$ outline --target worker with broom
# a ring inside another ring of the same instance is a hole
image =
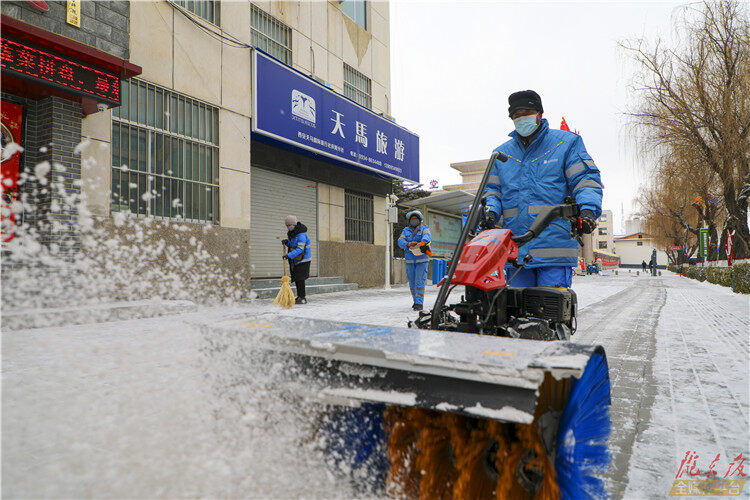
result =
[[[428,270],[429,256],[427,252],[431,241],[430,227],[424,223],[424,218],[420,211],[414,210],[406,215],[408,225],[402,231],[397,243],[405,252],[405,259],[407,276],[414,303],[412,308],[418,311],[423,309],[425,285]]]
[[[599,169],[587,151],[580,135],[567,131],[550,129],[546,119],[542,118],[543,110],[541,98],[534,90],[524,90],[509,95],[509,116],[513,121],[515,130],[508,135],[512,138],[494,150],[504,153],[510,160],[506,162],[496,161],[484,193],[487,201],[486,228],[494,228],[497,221],[517,235],[524,234],[540,212],[550,205],[563,204],[566,197],[573,196],[580,208],[580,228],[583,233],[592,233],[596,226],[596,220],[601,214],[603,190]],[[537,238],[519,249],[518,262],[522,262],[527,254],[533,259],[519,271],[511,265],[505,269],[508,278],[514,275],[510,286],[521,287],[547,286],[570,288],[572,283],[572,268],[577,264],[578,242],[563,225],[553,224]]]
[[[307,234],[307,227],[299,221],[295,215],[288,215],[285,219],[285,224],[288,230],[287,237],[281,243],[288,249],[283,258],[288,260],[291,270],[291,279],[295,284],[297,292],[297,296],[295,300],[295,304],[307,304],[306,298],[305,281],[309,276],[311,261],[311,241]]]

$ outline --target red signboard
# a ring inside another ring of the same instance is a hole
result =
[[[679,246],[672,246],[671,249],[673,251],[678,251],[682,248]]]
[[[19,105],[2,101],[0,108],[2,118],[1,122],[2,130],[2,155],[0,189],[2,200],[0,207],[0,243],[5,244],[13,240],[15,233],[16,218],[12,205],[18,198],[18,180],[20,160],[20,152],[18,148],[21,144],[23,108]]]
[[[727,228],[726,233],[726,240],[725,247],[727,258],[728,266],[732,266],[734,261],[733,252],[733,235]]]
[[[42,12],[46,12],[49,11],[49,7],[45,1],[41,0],[27,0],[27,3],[36,9]]]
[[[120,78],[113,74],[107,73],[93,67],[69,60],[42,50],[2,37],[2,45],[0,63],[3,71],[26,79],[40,82],[60,88],[74,94],[91,97],[100,102],[116,105],[120,104]]]

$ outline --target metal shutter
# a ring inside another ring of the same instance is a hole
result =
[[[312,246],[311,276],[318,276],[317,198],[317,183],[252,166],[251,175],[251,230],[250,241],[251,277],[256,278],[280,277],[282,272],[281,240],[286,238],[286,230],[283,218],[290,214],[296,215],[300,221],[307,227]]]

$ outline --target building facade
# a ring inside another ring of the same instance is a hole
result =
[[[486,167],[489,159],[453,163],[449,166],[460,173],[462,180],[462,184],[448,185],[443,186],[443,189],[447,191],[461,190],[466,191],[471,193],[475,193],[479,186]]]
[[[120,105],[119,85],[141,72],[140,67],[129,62],[130,46],[130,5],[126,2],[81,2],[78,11],[69,11],[66,2],[8,2],[1,3],[2,19],[3,230],[3,245],[12,241],[19,228],[23,228],[42,243],[51,247],[56,254],[69,255],[79,250],[80,242],[74,227],[78,216],[76,204],[68,202],[68,195],[80,195],[82,173],[80,152],[77,148],[82,139],[85,118]],[[18,144],[24,150],[11,153],[6,148],[10,144]]]
[[[625,230],[624,234],[628,235],[645,232],[646,231],[645,224],[645,220],[639,217],[631,217],[624,222]]]
[[[313,245],[312,275],[341,277],[366,287],[384,282],[385,240],[385,195],[391,192],[392,177],[400,177],[398,140],[378,133],[377,151],[394,155],[392,172],[319,152],[324,141],[310,135],[315,147],[306,147],[267,132],[258,125],[273,111],[284,114],[285,109],[270,109],[258,94],[259,78],[253,63],[258,54],[277,63],[293,86],[314,84],[317,92],[356,108],[371,120],[369,149],[376,148],[375,128],[391,127],[389,3],[362,0],[285,2],[281,1],[176,0],[170,1],[82,2],[81,28],[59,24],[67,2],[48,2],[51,11],[32,15],[28,2],[3,2],[3,13],[116,54],[134,68],[122,78],[120,104],[89,113],[71,110],[61,116],[82,116],[69,128],[71,147],[82,138],[82,157],[92,160],[78,177],[81,192],[100,225],[107,228],[117,214],[161,220],[164,235],[184,226],[241,281],[282,275],[281,241],[285,236],[284,216],[293,213],[307,226]],[[353,135],[354,120],[341,114],[341,137]],[[320,109],[319,124],[329,123]],[[358,137],[366,129],[357,121]],[[418,145],[406,154],[418,156]]]
[[[605,251],[603,252],[614,253],[614,233],[613,214],[611,210],[603,210],[601,215],[597,221],[597,227],[593,235],[593,242],[594,250]]]
[[[617,254],[620,258],[620,267],[640,268],[645,260],[647,264],[650,262],[653,250],[657,249],[657,265],[664,268],[668,263],[668,259],[665,252],[655,247],[654,239],[649,235],[642,232],[638,232],[630,235],[618,236],[614,238],[615,249]]]

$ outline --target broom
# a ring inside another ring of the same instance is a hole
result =
[[[273,303],[279,305],[284,308],[292,308],[295,302],[295,297],[290,285],[290,278],[287,274],[286,269],[286,264],[283,264],[283,275],[281,279],[281,287]],[[283,255],[286,256],[287,252],[285,245],[283,248]]]

